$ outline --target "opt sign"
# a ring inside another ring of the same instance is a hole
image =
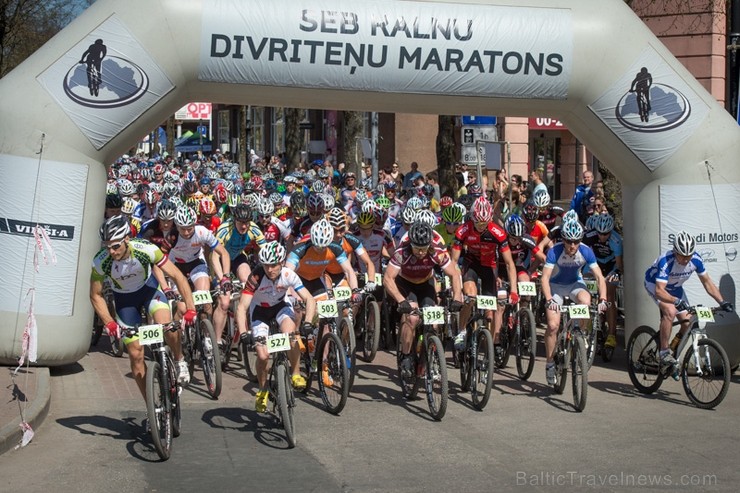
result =
[[[195,103],[190,103],[183,107],[175,113],[175,120],[209,120],[211,117],[211,111],[212,107],[211,103],[203,103],[193,102]]]

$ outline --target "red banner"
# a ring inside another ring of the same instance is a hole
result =
[[[567,130],[566,126],[558,120],[553,118],[539,117],[535,118],[529,118],[529,126],[530,130]]]

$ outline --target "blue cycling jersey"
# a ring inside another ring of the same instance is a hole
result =
[[[592,269],[598,266],[593,250],[584,244],[580,244],[574,256],[571,256],[565,253],[565,245],[562,243],[558,243],[548,251],[544,268],[550,268],[554,269],[550,282],[556,284],[569,285],[583,280],[581,272],[585,265]]]
[[[699,276],[704,275],[706,271],[703,260],[699,254],[695,252],[687,265],[680,265],[677,261],[673,251],[668,251],[656,259],[654,263],[647,270],[645,274],[645,282],[649,284],[654,284],[658,282],[666,283],[666,291],[673,296],[680,297],[683,292],[682,285],[695,271]]]

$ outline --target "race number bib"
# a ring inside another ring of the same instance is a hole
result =
[[[598,293],[598,283],[596,280],[588,279],[585,282],[588,292],[593,295]]]
[[[161,344],[164,342],[163,330],[163,326],[160,324],[150,325],[140,326],[138,330],[139,343],[142,345],[146,345]]]
[[[274,334],[268,336],[266,345],[268,353],[272,353],[290,350],[290,336],[287,334]]]
[[[382,286],[382,274],[378,273],[376,273],[374,283],[375,281],[376,286]],[[368,279],[368,275],[366,272],[364,275],[365,283],[369,282]]]
[[[334,298],[338,301],[343,301],[351,298],[352,292],[349,287],[340,286],[333,289]]]
[[[476,298],[477,308],[484,310],[497,310],[497,301],[496,297],[492,296],[484,295],[477,295]]]
[[[422,315],[423,323],[429,325],[440,324],[444,323],[444,308],[437,306],[431,307],[422,307]]]
[[[590,319],[590,314],[589,307],[586,305],[569,305],[568,307],[569,317],[572,319]]]
[[[212,298],[210,292],[206,290],[197,291],[193,292],[193,296],[194,304],[197,305],[212,304]]]
[[[450,290],[452,288],[451,283],[450,276],[449,278],[446,274],[444,277],[444,286],[446,290]]]
[[[325,300],[317,302],[317,308],[318,314],[320,318],[335,318],[338,313],[337,305],[335,300]]]
[[[534,282],[518,282],[518,292],[520,296],[536,296],[537,292],[536,291],[536,286]]]
[[[715,321],[711,308],[700,306],[696,306],[696,314],[698,321],[702,322],[706,322],[710,323]]]

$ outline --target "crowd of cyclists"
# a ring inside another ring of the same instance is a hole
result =
[[[237,163],[221,157],[196,160],[122,158],[109,167],[104,222],[99,231],[103,247],[92,262],[91,299],[96,312],[111,335],[141,323],[142,308],[155,323],[168,323],[172,317],[190,323],[197,317],[191,292],[218,288],[221,294],[208,309],[220,348],[235,280],[243,287],[235,316],[240,338],[264,341],[270,320],[277,320],[282,333],[312,333],[316,327],[316,303],[326,298],[333,287],[345,286],[352,290],[352,302],[361,300],[361,292],[372,292],[399,315],[400,370],[410,372],[413,335],[420,307],[439,305],[440,275],[448,276],[451,292],[450,311],[460,312],[458,333],[475,306],[469,300],[479,294],[497,297],[500,304],[519,303],[518,283],[538,280],[546,308],[545,349],[547,382],[555,384],[553,355],[560,318],[559,308],[565,297],[589,306],[592,298],[583,276],[595,279],[598,311],[606,314],[610,331],[604,345],[616,347],[617,306],[616,295],[622,272],[622,240],[609,213],[602,210],[587,214],[554,206],[546,189],[537,189],[517,208],[506,207],[473,182],[460,197],[440,196],[437,188],[424,183],[404,188],[388,174],[373,188],[369,180],[319,166],[287,173],[280,160],[255,160],[244,174]],[[680,285],[687,277],[670,274],[688,263],[703,276],[704,270],[695,259],[693,239],[681,232],[674,256],[656,267],[657,274],[647,278],[666,318],[687,307]],[[256,411],[265,412],[267,404],[267,350],[258,342]],[[135,336],[125,338],[134,377],[144,395],[144,354]],[[168,334],[182,385],[189,383],[188,369],[180,351],[179,333]],[[486,312],[497,358],[501,356],[499,341],[503,309]],[[307,383],[299,371],[299,343],[295,340],[290,355],[293,387],[303,389]],[[112,314],[103,296],[103,281],[111,284],[115,309]],[[716,289],[709,291],[723,307],[731,309]],[[182,300],[172,316],[168,299]],[[332,379],[325,370],[319,377],[329,386]]]

